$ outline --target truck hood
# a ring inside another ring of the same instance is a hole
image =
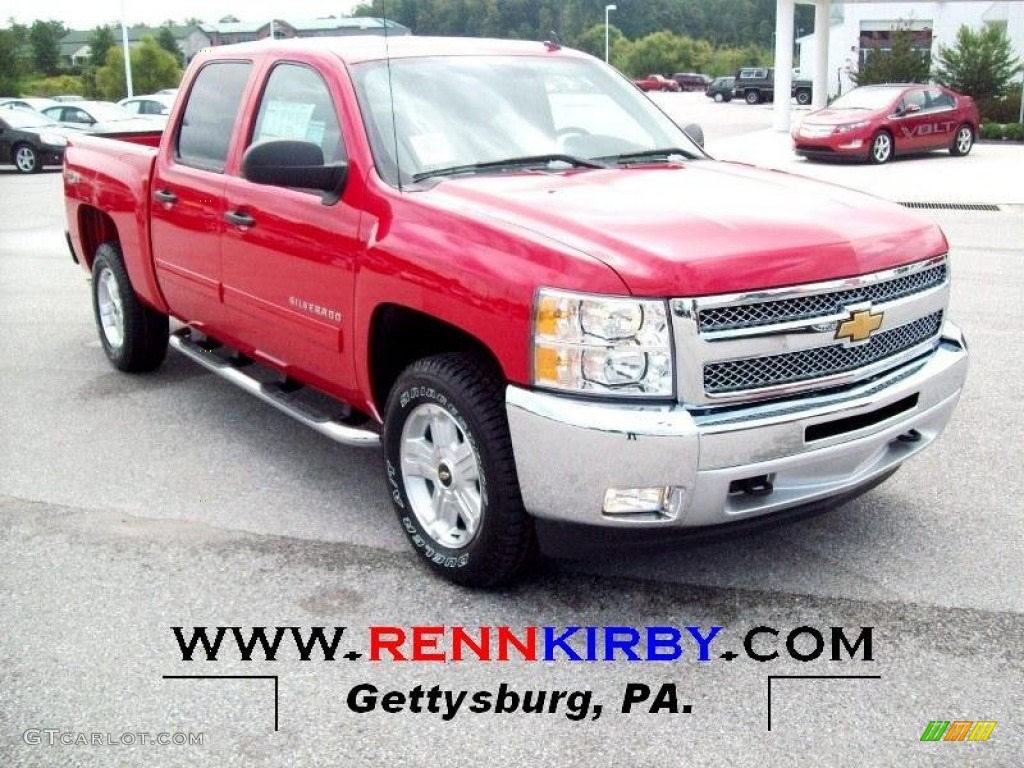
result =
[[[620,276],[632,293],[645,296],[697,296],[753,290],[840,278],[891,268],[943,253],[947,245],[939,227],[881,199],[797,176],[719,161],[697,161],[683,164],[554,173],[541,172],[457,177],[442,181],[420,198],[436,207],[502,225],[524,229],[603,262]]]

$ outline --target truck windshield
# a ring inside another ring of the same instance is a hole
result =
[[[575,161],[547,166],[547,171],[600,165],[589,161],[615,161],[618,156],[674,147],[672,156],[704,157],[703,152],[641,92],[613,70],[594,60],[564,57],[504,56],[484,57],[453,56],[393,59],[389,75],[386,61],[365,62],[352,68],[360,106],[379,173],[391,185],[449,174],[440,171],[457,168],[477,172],[502,172],[531,165],[514,162],[518,159],[560,156]],[[652,163],[657,161],[660,153],[651,153]]]

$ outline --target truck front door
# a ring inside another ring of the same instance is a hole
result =
[[[166,142],[156,160],[151,187],[151,235],[155,266],[161,288],[173,314],[216,336],[224,323],[221,299],[221,239],[224,229],[224,170],[233,138],[238,134],[235,126],[252,67],[250,61],[218,61],[205,65],[193,80],[184,109],[170,141]]]
[[[360,212],[345,199],[325,199],[320,192],[256,184],[234,174],[228,176],[225,193],[227,228],[222,244],[225,311],[232,335],[252,343],[255,355],[345,398],[345,386],[354,386],[353,357],[346,329],[352,328],[352,307]],[[321,147],[326,165],[348,159],[337,100],[323,76],[315,69],[301,62],[275,63],[266,79],[247,146],[276,138],[311,142]]]

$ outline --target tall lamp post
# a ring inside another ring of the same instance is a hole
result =
[[[126,80],[127,94],[129,98],[133,96],[133,89],[130,56],[130,52],[127,29],[125,18],[125,2],[122,0],[121,5],[121,26],[123,54]]]
[[[611,11],[617,10],[617,6],[614,4],[607,4],[605,8],[605,62],[609,63],[609,16]]]

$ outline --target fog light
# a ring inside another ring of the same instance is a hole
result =
[[[840,149],[857,149],[861,147],[864,143],[862,139],[857,139],[840,145]]]
[[[669,518],[675,518],[681,510],[685,499],[685,489],[673,486],[636,488],[607,488],[604,499],[603,512],[608,515],[623,516],[643,514],[654,514]]]

